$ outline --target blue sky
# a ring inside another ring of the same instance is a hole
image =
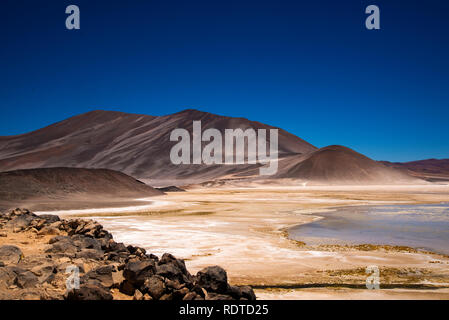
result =
[[[52,1],[1,0],[0,9],[0,135],[10,135],[28,132],[83,112],[99,109],[158,115],[173,113],[186,108],[193,108],[214,113],[251,119],[277,126],[293,133],[319,147],[336,144],[348,146],[377,160],[405,161],[429,158],[449,158],[449,18],[449,1],[403,1],[399,0],[377,1],[330,0],[306,1],[265,0],[152,1],[135,0],[131,2],[90,0]],[[381,30],[370,31],[365,28],[365,7],[371,4],[379,5],[381,12]],[[81,30],[66,30],[65,25],[65,7],[71,4],[79,5],[81,12]]]

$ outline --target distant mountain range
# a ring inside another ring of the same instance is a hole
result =
[[[382,161],[383,164],[389,167],[405,171],[410,175],[424,179],[428,181],[449,181],[449,159],[428,159],[419,161],[405,162],[405,163]]]
[[[26,134],[12,136],[0,137],[0,172],[21,169],[61,167],[94,168],[104,168],[119,171],[158,186],[178,185],[218,179],[243,178],[258,179],[259,164],[221,165],[189,164],[175,165],[170,162],[170,151],[175,142],[170,141],[170,133],[177,128],[182,128],[192,131],[192,123],[196,120],[201,120],[203,130],[216,127],[224,136],[224,129],[274,129],[275,127],[241,118],[226,117],[190,109],[177,113],[164,116],[139,115],[108,111],[94,111],[79,115]],[[372,160],[348,148],[340,146],[331,146],[319,149],[300,138],[279,128],[279,169],[277,174],[268,179],[295,179],[325,183],[409,183],[416,182],[419,175],[414,175],[412,167],[403,168],[398,164],[383,163]]]

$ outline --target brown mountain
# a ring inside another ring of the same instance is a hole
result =
[[[46,201],[46,202],[68,198],[73,199],[80,199],[84,204],[88,201],[95,201],[98,199],[105,199],[111,202],[117,202],[121,199],[130,199],[143,198],[165,194],[123,173],[105,169],[60,168],[43,168],[41,169],[30,169],[5,172],[0,172],[0,207],[5,208],[10,204],[15,206],[28,201]]]
[[[428,180],[429,181],[449,181],[449,159],[429,159],[425,160],[415,161],[402,163],[398,162],[392,163],[393,162],[383,161],[382,163],[387,166],[397,169],[402,170],[413,176]]]
[[[281,178],[300,179],[304,181],[312,182],[338,184],[375,184],[379,183],[386,184],[413,183],[419,183],[420,181],[399,170],[388,167],[348,148],[342,146],[334,145],[319,149],[306,155],[298,156],[293,156],[281,162],[279,171],[277,177]]]
[[[203,181],[234,174],[258,166],[254,165],[173,165],[169,157],[171,148],[176,142],[169,141],[170,134],[173,129],[182,128],[192,131],[193,120],[201,120],[203,130],[210,128],[218,128],[223,135],[226,128],[236,128],[273,129],[274,127],[242,118],[225,117],[195,110],[186,110],[181,112],[165,116],[150,116],[107,111],[94,111],[76,116],[33,132],[15,136],[0,137],[0,171],[32,168],[61,167],[104,168],[120,171],[140,179],[151,179],[150,183],[157,185],[172,185],[174,180],[193,181]],[[299,155],[315,151],[316,147],[297,137],[279,128],[279,158],[294,154]]]

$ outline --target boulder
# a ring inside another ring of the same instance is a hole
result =
[[[161,298],[164,293],[166,289],[164,278],[160,276],[156,275],[152,276],[145,280],[144,284],[142,287],[142,292],[147,293],[153,298],[153,299],[158,300]]]
[[[124,278],[136,287],[139,288],[144,284],[145,280],[155,274],[156,270],[154,261],[150,260],[145,260],[143,261],[128,262],[125,266],[123,273]]]
[[[105,265],[107,266],[103,266],[93,269],[87,273],[82,277],[81,278],[81,283],[98,283],[102,285],[102,286],[106,288],[110,288],[114,286],[114,282],[113,275],[112,275],[115,271],[115,267],[110,265]]]
[[[177,266],[181,271],[183,274],[187,275],[189,274],[185,265],[185,264],[184,260],[175,258],[174,256],[168,253],[165,253],[161,258],[158,263],[158,265],[169,264],[173,264]]]
[[[80,249],[90,249],[101,250],[102,248],[101,243],[97,240],[93,238],[87,237],[83,235],[75,235],[70,238],[72,239],[74,244]]]
[[[24,214],[16,216],[6,223],[6,227],[12,229],[22,230],[26,228],[31,224],[33,220],[37,219],[37,217],[33,215],[29,214]]]
[[[54,237],[49,240],[49,244],[53,244],[60,241],[69,241],[73,243],[73,242],[70,237],[66,236],[59,235]]]
[[[0,288],[1,290],[5,290],[14,284],[17,276],[16,275],[10,268],[4,267],[0,267]]]
[[[51,226],[45,226],[36,234],[41,235],[59,235],[60,233],[59,229]]]
[[[253,290],[250,286],[243,286],[241,287],[240,288],[242,293],[242,297],[247,299],[251,301],[255,301],[256,300],[256,296]]]
[[[212,266],[203,269],[197,273],[197,281],[198,285],[204,288],[209,292],[222,293],[226,293],[228,288],[227,278],[227,274],[225,270],[218,266]]]
[[[46,249],[45,252],[50,253],[58,253],[63,254],[67,256],[74,256],[78,249],[74,243],[70,238],[71,237],[60,237],[62,238],[55,237],[59,239],[58,240],[58,241],[52,243],[50,247],[51,248]],[[52,240],[55,239],[54,237]]]
[[[98,237],[100,233],[103,228],[98,222],[91,220],[88,221],[82,220],[77,224],[77,226],[74,232],[73,229],[69,234],[69,235],[78,234],[82,234],[89,237],[93,238]]]
[[[111,240],[110,240],[108,244],[108,247],[107,252],[117,252],[115,253],[126,252],[128,255],[129,253],[129,252],[126,246],[122,243],[116,243],[115,241]]]
[[[129,296],[133,296],[135,291],[135,287],[129,282],[130,281],[124,280],[120,285],[119,291],[124,294]]]
[[[185,284],[181,284],[178,280],[175,280],[165,279],[165,283],[166,287],[167,287],[173,290],[178,290],[185,287]]]
[[[47,214],[42,214],[44,215],[39,215],[38,217],[46,221],[46,223],[51,224],[60,221],[60,220],[59,216],[55,215]]]
[[[152,254],[146,254],[146,257],[150,259],[156,261],[154,262],[158,262],[159,260],[159,259],[156,255]]]
[[[112,288],[120,288],[120,284],[125,280],[123,276],[123,271],[121,270],[122,271],[117,271],[112,273],[112,275],[113,283]]]
[[[111,300],[114,298],[109,291],[102,287],[90,284],[82,284],[79,289],[73,289],[68,292],[65,297],[66,300],[75,300],[77,301],[82,300]]]
[[[33,288],[37,286],[39,282],[39,280],[36,275],[29,271],[21,270],[19,271],[15,271],[15,272],[17,276],[15,282],[15,283],[18,287],[22,289],[26,289]]]
[[[6,265],[13,264],[17,264],[23,258],[23,254],[21,250],[18,247],[10,245],[2,245],[4,246],[0,246],[0,261],[4,263]]]
[[[176,262],[172,262],[160,265],[158,263],[156,270],[156,274],[168,279],[172,280],[176,280],[182,283],[190,282],[191,281],[191,277],[189,273],[185,274],[179,266],[180,265]]]
[[[37,276],[39,280],[39,283],[48,283],[52,282],[55,278],[55,276],[58,272],[56,267],[51,263],[44,263],[34,267],[30,270],[33,274]]]
[[[79,259],[84,259],[99,260],[103,260],[104,256],[104,254],[102,250],[90,249],[83,249],[80,251],[75,253],[75,257]]]
[[[146,250],[143,248],[138,247],[130,245],[126,247],[130,254],[133,254],[137,256],[145,255],[146,254]]]
[[[237,286],[228,286],[227,294],[233,297],[233,299],[238,300],[240,300],[243,296],[241,288]]]
[[[46,220],[42,219],[39,218],[32,221],[27,229],[31,229],[38,230],[38,231],[43,228],[46,224]]]
[[[32,213],[27,209],[25,209],[17,208],[5,214],[4,217],[9,220],[12,219],[17,216],[27,215],[36,217],[36,215]]]

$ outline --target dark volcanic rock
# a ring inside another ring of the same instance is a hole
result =
[[[145,280],[155,274],[156,270],[154,261],[150,260],[145,260],[143,261],[128,262],[125,267],[123,271],[123,275],[126,280],[138,288],[144,284]]]
[[[104,254],[102,250],[90,249],[83,249],[80,251],[75,253],[75,257],[77,258],[86,259],[99,260],[103,260],[104,256]]]
[[[122,282],[119,289],[121,293],[125,294],[129,296],[133,296],[135,292],[136,288],[128,281],[126,280]]]
[[[19,271],[15,271],[17,275],[15,282],[15,283],[19,288],[23,289],[27,289],[35,287],[39,282],[39,278],[32,273],[33,272],[22,270]]]
[[[73,240],[69,237],[64,237],[58,238],[56,236],[56,238],[52,238],[52,240],[57,238],[58,239],[58,241],[52,243],[50,247],[44,252],[51,253],[60,253],[69,256],[74,256],[78,249]]]
[[[233,297],[234,299],[239,300],[243,297],[242,289],[240,287],[236,286],[228,286],[227,294]]]
[[[256,300],[256,296],[253,290],[250,286],[243,286],[239,288],[241,289],[243,298],[245,298],[252,301],[255,300]]]
[[[156,275],[145,280],[144,284],[142,287],[142,292],[144,293],[148,293],[152,298],[156,300],[160,299],[164,293],[165,289],[166,289],[163,277]]]
[[[0,216],[0,230],[14,226],[13,230],[6,229],[6,236],[13,237],[15,232],[29,232],[33,238],[42,239],[44,235],[62,233],[51,238],[43,256],[31,255],[25,258],[18,247],[7,245],[0,247],[0,299],[59,299],[64,298],[70,300],[112,300],[111,289],[118,288],[123,293],[137,300],[218,300],[243,299],[252,300],[256,298],[250,287],[237,287],[228,285],[226,272],[218,266],[204,268],[194,278],[188,271],[184,261],[166,253],[160,258],[152,254],[148,254],[144,248],[115,242],[111,234],[95,221],[78,219],[70,220],[61,220],[56,216],[37,216],[27,210],[17,209]],[[67,274],[74,265],[81,274],[79,289],[70,290],[65,295]],[[90,271],[85,274],[85,266]]]
[[[37,217],[33,215],[29,214],[21,214],[23,215],[15,216],[14,218],[7,222],[6,227],[9,228],[14,229],[12,228],[24,229],[29,226],[32,222],[32,221],[37,219]]]
[[[9,245],[5,245],[0,247],[0,261],[4,263],[6,265],[12,264],[16,264],[22,259],[23,255],[22,251],[17,247],[15,246]]]
[[[184,282],[187,280],[185,275],[182,272],[178,266],[172,263],[168,264],[158,265],[156,274],[169,279],[174,280],[178,280]]]
[[[76,246],[81,249],[92,249],[100,251],[102,248],[101,243],[97,240],[93,238],[84,236],[85,235],[75,235],[71,237],[71,238]]]
[[[55,276],[58,272],[56,266],[50,263],[43,263],[33,268],[32,267],[31,272],[38,277],[39,281],[39,283],[49,283],[54,280]]]
[[[38,233],[38,235],[59,235],[60,233],[58,228],[53,227],[50,225],[51,226],[46,226],[41,229]]]
[[[115,272],[115,270],[114,266],[108,265],[104,266],[102,266],[94,269],[90,271],[81,278],[81,282],[84,283],[98,283],[104,287],[109,288],[110,288],[114,285],[113,272]]]
[[[39,215],[38,217],[45,220],[46,222],[52,224],[52,223],[60,221],[60,220],[59,216],[55,215],[47,214],[42,214],[44,215]]]
[[[227,291],[228,287],[227,279],[227,275],[226,271],[222,268],[218,266],[208,267],[203,269],[197,273],[198,285],[204,288],[209,292],[221,293],[225,293]]]
[[[0,267],[0,289],[4,290],[14,284],[17,277],[16,273],[11,270],[10,268]]]
[[[166,253],[161,257],[158,263],[157,268],[157,274],[162,276],[171,280],[177,280],[182,283],[190,282],[192,281],[192,277],[186,268],[184,261],[180,259],[176,259],[173,255]]]
[[[73,289],[66,294],[66,300],[111,300],[114,298],[109,291],[99,286],[90,284],[82,284],[79,289]]]
[[[129,254],[128,248],[122,243],[117,243],[114,241],[110,241],[108,245],[108,249],[107,252],[115,252],[117,253],[124,252],[128,254]]]

